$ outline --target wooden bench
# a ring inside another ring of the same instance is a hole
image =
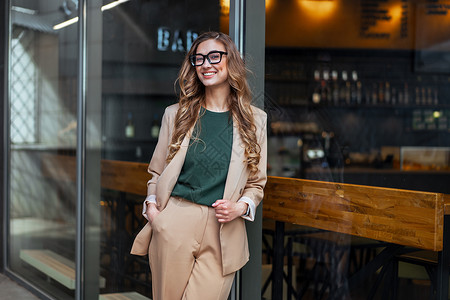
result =
[[[74,290],[75,288],[75,263],[72,261],[50,250],[28,250],[22,249],[19,254],[20,259],[32,266],[49,277],[53,279],[69,289]],[[106,278],[100,277],[99,284],[100,288],[105,287]]]
[[[117,293],[103,294],[99,296],[99,300],[152,300],[136,292],[125,292],[123,293]]]

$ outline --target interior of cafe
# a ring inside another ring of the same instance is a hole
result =
[[[249,78],[262,81],[264,89],[252,91],[256,102],[268,114],[268,183],[262,209],[258,210],[262,223],[258,266],[262,279],[257,284],[262,299],[427,299],[443,292],[439,284],[446,279],[437,275],[444,256],[446,208],[450,186],[450,2],[443,0],[265,0],[265,15],[252,15],[252,7],[257,1],[248,1],[244,11],[249,23],[256,19],[265,19],[265,26],[258,34],[265,37],[264,60],[249,55],[244,58],[250,69]],[[155,0],[61,0],[43,1],[9,0],[5,25],[9,35],[5,99],[7,136],[5,170],[5,264],[11,276],[24,283],[45,299],[92,299],[84,295],[95,295],[102,299],[151,299],[151,275],[147,259],[129,254],[133,237],[146,222],[141,213],[148,178],[146,168],[157,142],[164,108],[177,101],[176,79],[184,55],[200,32],[214,30],[232,34],[237,8],[247,1]],[[87,18],[79,15],[81,4],[86,6]],[[264,73],[252,72],[252,66],[263,66]],[[84,255],[80,258],[80,240],[85,241]]]

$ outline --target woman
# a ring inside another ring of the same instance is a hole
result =
[[[227,299],[235,272],[245,265],[249,258],[248,246],[244,219],[253,220],[256,208],[263,197],[263,190],[266,180],[266,114],[261,110],[250,105],[251,97],[246,78],[246,68],[235,45],[226,34],[209,31],[199,36],[193,44],[183,63],[179,74],[180,96],[179,103],[168,107],[163,117],[159,139],[148,168],[152,178],[148,183],[148,195],[144,203],[143,215],[149,221],[135,239],[131,254],[148,255],[152,276],[153,300],[192,300]]]

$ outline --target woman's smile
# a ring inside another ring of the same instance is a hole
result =
[[[202,73],[205,78],[212,78],[216,73],[217,72],[208,71],[210,72],[206,72]]]

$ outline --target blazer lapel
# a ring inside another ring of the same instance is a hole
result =
[[[192,133],[192,128],[186,135],[183,140],[179,150],[175,155],[159,177],[157,187],[156,194],[161,206],[161,209],[164,209],[178,178],[185,159],[190,140],[190,137]]]
[[[245,170],[245,165],[244,161],[245,157],[244,147],[242,143],[242,140],[240,135],[235,120],[233,126],[233,138],[232,151],[231,155],[229,168],[225,186],[223,199],[231,199],[235,191],[243,170]]]

